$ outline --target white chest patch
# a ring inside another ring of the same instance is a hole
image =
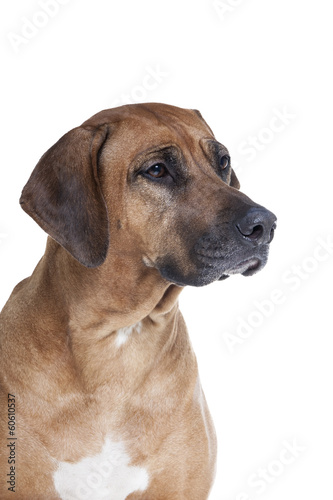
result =
[[[62,500],[125,500],[128,495],[136,491],[145,491],[149,482],[149,476],[145,468],[134,466],[129,466],[130,458],[126,451],[123,442],[115,442],[108,438],[105,442],[101,452],[95,456],[91,456],[81,459],[78,463],[63,462],[59,462],[58,468],[54,475],[54,484],[57,492]]]
[[[136,332],[137,333],[141,333],[142,328],[142,324],[141,321],[136,324],[126,327],[119,329],[117,333],[116,342],[117,346],[119,347],[125,343],[128,340],[132,333]]]

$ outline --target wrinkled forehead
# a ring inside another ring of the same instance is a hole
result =
[[[200,139],[204,138],[214,138],[213,133],[198,111],[184,109],[173,106],[162,104],[153,103],[151,104],[145,104],[129,105],[102,111],[82,124],[96,127],[106,123],[110,125],[110,133],[117,142],[122,142],[133,152],[133,148],[144,148],[155,144],[173,142],[187,144],[190,148],[199,143]]]
[[[128,105],[103,111],[86,121],[83,126],[96,127],[107,124],[108,128],[108,135],[100,155],[100,166],[105,174],[109,174],[111,168],[114,175],[117,171],[121,177],[130,167],[135,159],[151,152],[171,146],[175,146],[187,158],[201,156],[203,152],[201,144],[203,139],[214,139],[212,132],[198,111],[188,110],[167,105],[155,104],[146,104]]]

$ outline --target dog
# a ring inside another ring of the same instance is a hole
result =
[[[22,192],[21,206],[49,236],[45,253],[31,276],[17,285],[1,313],[1,347],[0,351],[1,395],[0,497],[27,500],[101,500],[205,500],[208,496],[215,476],[216,440],[214,428],[200,383],[196,360],[178,304],[178,296],[184,286],[202,286],[235,274],[252,275],[265,266],[276,223],[275,215],[240,192],[240,186],[232,167],[228,150],[219,142],[199,112],[162,104],[153,103],[128,105],[100,112],[66,134],[42,156]]]

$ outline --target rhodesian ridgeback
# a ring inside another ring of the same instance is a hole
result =
[[[215,475],[216,437],[198,375],[197,363],[178,304],[178,297],[184,285],[201,286],[234,274],[252,275],[265,265],[275,226],[275,216],[240,192],[237,178],[231,167],[228,150],[218,142],[199,112],[161,104],[139,104],[102,111],[66,134],[42,156],[22,192],[20,205],[49,235],[45,253],[31,276],[16,286],[1,314],[1,400],[0,499],[47,500],[202,500],[207,499]]]

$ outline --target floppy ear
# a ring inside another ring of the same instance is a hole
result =
[[[20,200],[21,206],[40,226],[44,230],[82,264],[87,267],[97,267],[103,263],[107,254],[109,242],[108,219],[107,208],[101,190],[98,175],[98,157],[102,147],[107,138],[108,132],[107,124],[98,128],[86,126],[75,128],[66,134],[44,154],[33,171],[30,178],[24,188]]]
[[[240,189],[240,184],[238,179],[233,169],[232,168],[231,173],[230,186],[236,188],[236,189]]]

